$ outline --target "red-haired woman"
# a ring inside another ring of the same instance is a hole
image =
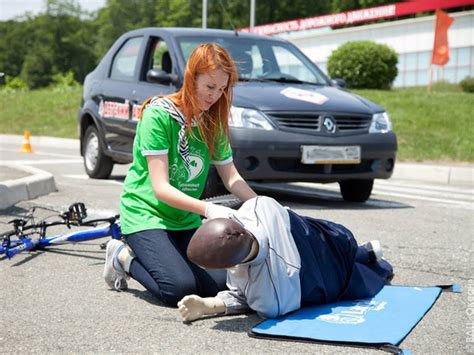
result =
[[[118,290],[127,288],[126,277],[131,276],[167,305],[176,307],[178,301],[186,295],[215,296],[219,290],[225,289],[226,275],[224,270],[204,270],[189,261],[186,255],[186,249],[192,235],[201,224],[201,215],[207,218],[226,217],[234,210],[200,200],[210,164],[215,164],[218,172],[228,190],[243,201],[256,197],[255,192],[250,188],[237,171],[232,160],[232,152],[229,144],[228,121],[232,95],[232,87],[237,79],[236,66],[225,49],[215,44],[202,44],[196,48],[190,56],[185,71],[183,87],[177,93],[164,97],[155,97],[143,103],[141,119],[138,124],[133,149],[134,160],[126,176],[121,197],[120,214],[122,232],[128,244],[113,240],[108,243],[103,277],[109,286]]]

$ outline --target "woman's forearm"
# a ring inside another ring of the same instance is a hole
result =
[[[198,214],[204,216],[206,209],[206,203],[200,200],[187,195],[170,184],[165,182],[162,182],[154,186],[154,192],[156,197],[161,201],[175,208]]]
[[[230,163],[225,165],[216,166],[218,172],[227,190],[233,194],[237,197],[242,201],[246,201],[257,196],[257,195],[251,188],[247,183],[241,176],[235,167],[234,163]]]

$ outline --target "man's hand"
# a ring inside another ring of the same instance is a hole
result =
[[[229,218],[229,216],[234,214],[236,211],[230,208],[212,203],[207,201],[206,205],[205,216],[207,219],[220,218]]]
[[[216,297],[211,297],[203,298],[199,296],[195,295],[188,295],[178,302],[178,310],[181,316],[183,321],[190,322],[203,317],[207,315],[225,313],[225,306],[224,302],[220,299]]]

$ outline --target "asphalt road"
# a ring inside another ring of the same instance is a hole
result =
[[[99,247],[103,239],[74,245],[52,247],[47,250],[21,254],[12,259],[0,259],[0,353],[270,353],[378,353],[378,351],[339,346],[264,340],[249,338],[246,333],[260,320],[255,314],[211,318],[186,325],[181,322],[176,309],[165,307],[149,295],[141,285],[131,279],[128,292],[109,291],[101,277],[105,254]],[[430,311],[400,345],[415,354],[462,354],[474,351],[474,332],[473,229],[473,187],[390,180],[377,182],[372,198],[367,204],[355,205],[343,203],[336,187],[308,184],[259,186],[259,193],[270,195],[299,213],[339,222],[350,228],[360,242],[372,239],[380,239],[386,257],[395,267],[395,285],[430,285],[460,283],[463,293],[443,293]],[[58,191],[0,212],[0,232],[8,229],[6,222],[35,206],[61,211],[75,201],[84,201],[91,217],[107,216],[118,212],[118,201],[126,166],[116,166],[110,180],[90,180],[85,176],[80,157],[75,149],[36,147],[35,154],[18,154],[16,146],[0,145],[1,159],[31,165],[54,174]],[[55,212],[38,208],[37,218],[46,217]]]

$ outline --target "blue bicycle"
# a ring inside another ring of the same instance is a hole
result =
[[[87,216],[87,210],[84,203],[78,202],[71,204],[67,211],[55,215],[56,219],[51,222],[46,220],[50,218],[46,218],[37,222],[34,220],[34,211],[39,208],[50,210],[43,207],[34,207],[27,212],[24,217],[11,220],[9,223],[13,225],[13,229],[0,235],[1,244],[0,247],[0,257],[5,254],[9,259],[21,252],[42,249],[49,246],[87,241],[110,236],[114,239],[121,239],[122,236],[120,226],[118,214],[111,217],[90,220],[86,220]],[[239,199],[232,195],[223,195],[205,199],[207,201],[228,207],[236,209],[240,207],[242,203]],[[69,229],[72,227],[95,227],[87,230],[78,230],[49,237],[46,236],[47,228],[64,224]],[[105,249],[107,242],[100,244],[101,249]],[[96,227],[100,224],[109,224],[104,227]]]
[[[87,241],[109,236],[116,240],[122,237],[119,221],[119,215],[106,218],[87,220],[87,210],[84,203],[79,202],[71,205],[68,210],[56,216],[56,220],[50,222],[44,219],[36,223],[33,216],[36,207],[32,208],[24,217],[15,219],[9,222],[13,225],[13,229],[0,235],[1,240],[0,255],[6,255],[9,259],[22,252],[41,249],[49,246]],[[69,229],[72,227],[95,227],[87,230],[78,230],[49,237],[46,234],[48,228],[59,225],[64,225]],[[100,224],[108,224],[104,227],[96,227]],[[102,243],[100,248],[105,248],[106,243]]]

